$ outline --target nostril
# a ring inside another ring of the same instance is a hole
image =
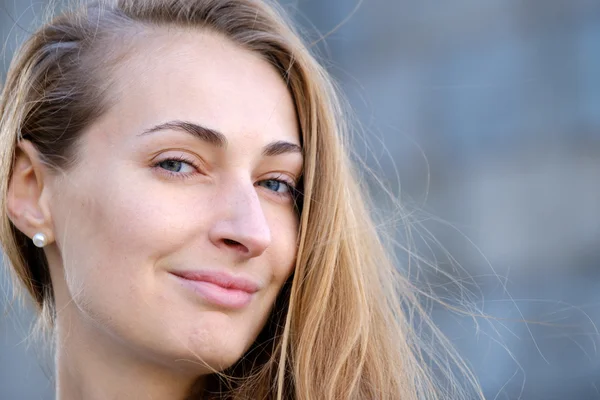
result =
[[[223,242],[227,245],[233,247],[244,247],[242,244],[234,240],[228,239],[223,239]]]

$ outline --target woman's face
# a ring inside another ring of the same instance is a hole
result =
[[[303,169],[295,107],[284,82],[274,68],[257,56],[214,34],[188,31],[163,35],[157,34],[135,47],[134,53],[116,73],[116,83],[111,90],[116,96],[116,104],[84,132],[76,166],[52,182],[51,211],[57,254],[48,249],[59,311],[63,307],[72,324],[100,338],[148,359],[175,365],[175,360],[200,358],[219,370],[234,363],[252,343],[263,326],[280,289],[292,271],[295,259],[298,222],[292,191]]]

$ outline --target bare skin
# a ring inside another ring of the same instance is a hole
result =
[[[28,141],[21,142],[9,191],[8,212],[15,226],[30,237],[43,231],[51,241],[46,247],[57,304],[57,400],[183,399],[194,380],[235,363],[252,344],[265,322],[280,289],[294,268],[298,222],[291,189],[297,182],[303,168],[295,105],[281,77],[266,61],[212,33],[169,30],[148,35],[116,75],[117,104],[84,131],[76,165],[64,174],[52,174],[40,161],[36,150]],[[216,274],[251,284],[245,293],[221,292],[210,286],[207,293],[180,276],[181,272]]]

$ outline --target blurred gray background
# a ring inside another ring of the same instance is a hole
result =
[[[319,39],[317,32],[328,36],[314,47],[345,93],[363,132],[356,135],[356,151],[413,213],[420,226],[414,247],[455,277],[463,286],[434,271],[412,278],[444,298],[463,299],[492,317],[488,319],[456,315],[438,307],[432,307],[433,316],[477,373],[487,398],[539,400],[600,399],[600,356],[598,352],[600,307],[600,0],[365,0],[357,10],[355,0],[290,0],[282,2],[313,41]],[[0,324],[0,399],[52,399],[52,385],[39,362],[40,351],[26,344],[31,315],[8,302],[4,294]],[[0,0],[0,36],[5,46],[0,65],[0,77],[4,76],[14,48],[32,30],[32,20],[40,15],[47,1]],[[379,209],[391,209],[381,190],[373,189]],[[10,283],[2,277],[2,293],[10,293]],[[399,241],[407,238],[401,223],[397,234]]]

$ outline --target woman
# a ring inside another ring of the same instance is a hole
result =
[[[457,399],[467,396],[452,379],[447,358],[421,345],[408,317],[420,309],[408,282],[397,276],[380,243],[344,149],[342,113],[331,82],[275,6],[252,0],[123,0],[96,2],[56,18],[33,35],[14,59],[1,98],[2,243],[13,272],[38,305],[42,323],[51,329],[55,346],[57,399],[226,399]],[[432,369],[446,371],[450,384],[436,385]]]

